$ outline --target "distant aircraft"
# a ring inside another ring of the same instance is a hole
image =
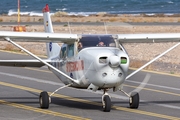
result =
[[[45,33],[33,32],[22,32],[0,31],[0,38],[5,40],[11,43],[35,58],[37,60],[0,60],[0,66],[35,67],[40,67],[46,65],[65,85],[56,90],[50,95],[45,91],[41,92],[39,98],[40,107],[45,109],[49,108],[50,99],[53,94],[59,90],[66,87],[73,87],[79,89],[87,89],[95,91],[98,90],[103,90],[104,92],[102,98],[102,104],[104,112],[109,112],[111,109],[111,98],[107,91],[112,88],[114,92],[119,90],[129,97],[130,108],[138,109],[139,105],[139,96],[138,92],[134,92],[130,94],[126,93],[123,89],[123,85],[124,81],[160,57],[176,47],[180,44],[180,33],[169,33],[147,34],[114,34],[110,35],[98,34],[91,35],[79,34],[65,34],[53,33],[52,23],[49,12],[50,12],[48,5],[43,8],[44,23]],[[122,44],[125,43],[135,43],[139,42],[143,43],[154,42],[178,42],[177,44],[160,55],[131,74],[127,76],[130,62],[128,55],[125,49]],[[40,58],[13,41],[30,42],[46,42],[48,59],[44,60]],[[64,43],[61,47],[58,44],[59,42]]]

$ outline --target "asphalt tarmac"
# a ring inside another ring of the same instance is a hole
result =
[[[134,90],[139,91],[140,99],[140,104],[138,109],[130,109],[128,99],[124,94],[118,91],[116,92],[108,91],[112,98],[112,108],[111,112],[102,112],[101,101],[102,91],[93,92],[86,90],[70,88],[65,88],[57,92],[52,98],[52,102],[49,109],[39,109],[39,92],[44,91],[52,92],[56,89],[63,85],[58,78],[45,67],[39,68],[28,68],[6,67],[0,66],[0,120],[50,120],[63,120],[74,119],[78,120],[82,119],[103,120],[149,120],[180,119],[180,87],[179,89],[180,81],[180,77],[174,75],[170,75],[143,71],[138,73],[127,80],[124,85],[124,91],[128,92],[128,93]],[[31,57],[24,55],[0,51],[0,59],[31,59]],[[140,87],[137,89],[138,85]]]

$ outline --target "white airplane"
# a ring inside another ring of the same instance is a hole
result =
[[[52,23],[49,12],[50,12],[48,5],[47,4],[43,10],[44,22],[45,33],[24,32],[20,32],[0,31],[0,38],[7,41],[11,43],[35,58],[37,60],[0,60],[0,64],[1,66],[34,67],[40,67],[46,64],[50,70],[66,85],[57,89],[50,95],[45,91],[41,92],[39,99],[40,107],[45,109],[49,108],[50,98],[54,93],[63,88],[68,87],[72,87],[82,89],[87,89],[95,91],[98,90],[103,90],[104,92],[102,99],[102,104],[104,112],[109,112],[111,109],[111,98],[107,91],[112,88],[114,92],[119,90],[129,97],[130,108],[138,109],[139,105],[139,96],[138,92],[134,92],[130,94],[126,93],[123,89],[123,84],[125,80],[129,78],[157,59],[176,47],[180,44],[180,33],[169,33],[147,34],[133,34],[101,35],[68,34],[53,33]],[[151,42],[173,42],[178,42],[178,43],[140,68],[131,74],[127,76],[130,61],[127,53],[125,49],[122,44],[124,43]],[[44,60],[33,54],[13,41],[30,42],[46,42],[47,48],[47,53],[48,59]],[[61,47],[58,44],[59,42],[64,43]],[[80,49],[77,47],[83,47]]]

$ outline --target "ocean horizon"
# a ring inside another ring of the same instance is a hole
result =
[[[68,15],[81,15],[86,16],[99,13],[100,12],[104,12],[108,14],[153,14],[167,14],[171,15],[180,13],[180,1],[178,0],[36,0],[32,1],[28,0],[20,0],[20,14],[23,15],[27,15],[32,16],[36,15],[38,16],[42,16],[42,8],[47,4],[49,4],[51,14],[53,14],[59,11],[62,11],[68,13]],[[1,0],[0,4],[1,8],[0,10],[0,14],[6,14],[10,15],[17,14],[17,8],[18,4],[17,0],[12,0],[15,1],[9,0]]]

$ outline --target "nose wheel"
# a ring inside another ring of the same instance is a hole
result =
[[[104,91],[104,96],[103,94],[102,99],[103,111],[106,112],[110,112],[111,108],[111,99],[107,92],[106,91],[105,89]]]

